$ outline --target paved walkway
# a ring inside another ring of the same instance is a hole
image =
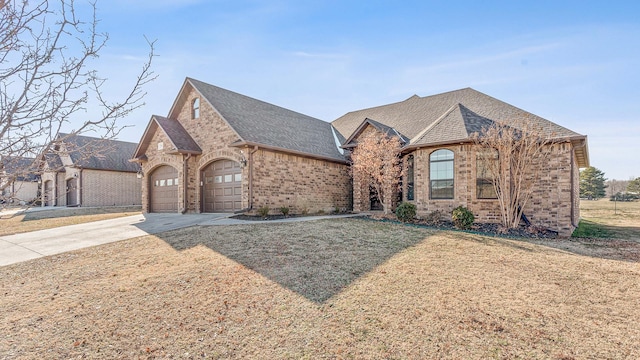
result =
[[[214,225],[232,225],[308,221],[329,218],[337,218],[355,216],[359,215],[342,215],[299,217],[295,217],[279,220],[257,221],[248,221],[229,218],[233,214],[140,214],[131,216],[80,224],[0,237],[0,266],[8,265],[33,259],[79,249],[161,232],[197,225],[209,226]]]

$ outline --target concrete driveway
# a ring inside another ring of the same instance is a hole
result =
[[[227,218],[231,214],[190,214],[186,215],[176,214],[141,214],[131,216],[49,229],[0,237],[0,266],[3,266],[28,260],[78,249],[132,238],[200,224],[209,224]]]
[[[258,221],[247,221],[228,218],[234,214],[223,213],[189,214],[184,215],[175,213],[165,214],[150,213],[73,225],[6,236],[0,236],[0,267],[33,259],[79,249],[166,231],[197,225],[232,225],[307,221],[331,218],[362,216],[362,214],[332,215],[301,217],[294,217],[280,220]]]

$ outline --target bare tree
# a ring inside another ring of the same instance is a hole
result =
[[[515,228],[519,226],[524,209],[529,202],[540,178],[542,170],[550,158],[553,150],[553,135],[536,126],[534,122],[527,119],[521,119],[509,123],[495,122],[478,133],[473,134],[472,139],[481,149],[485,156],[484,169],[492,180],[495,192],[500,205],[502,225],[508,228]]]
[[[388,136],[380,132],[373,132],[364,135],[359,139],[356,147],[351,154],[353,176],[361,182],[360,186],[371,186],[374,190],[383,207],[384,213],[387,214],[391,211],[393,200],[396,195],[399,188],[400,180],[403,171],[401,163],[401,141],[396,137]]]
[[[148,57],[137,76],[132,81],[130,90],[116,101],[106,98],[104,90],[107,83],[91,66],[91,62],[106,45],[108,34],[99,32],[97,28],[96,5],[92,3],[92,17],[85,21],[79,18],[74,0],[47,1],[0,0],[0,157],[16,159],[26,157],[36,157],[35,164],[42,163],[45,150],[54,148],[55,143],[66,140],[56,136],[62,129],[71,136],[91,132],[102,138],[115,138],[123,128],[117,121],[143,105],[144,92],[142,87],[157,77],[151,69],[151,62],[154,56],[154,43],[147,40],[149,48]],[[33,168],[15,169],[10,173],[0,167],[0,174],[4,174],[0,186],[0,195],[18,178],[33,173]],[[100,114],[90,118],[82,118],[89,107],[100,110]]]

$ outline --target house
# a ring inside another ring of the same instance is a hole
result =
[[[286,206],[293,212],[329,212],[335,209],[351,209],[351,194],[349,168],[340,144],[344,139],[329,123],[187,77],[166,118],[156,115],[152,116],[136,150],[133,161],[141,163],[144,179],[142,186],[142,198],[143,212],[226,212],[249,211],[267,206],[274,211]]]
[[[437,210],[449,212],[460,204],[466,206],[482,221],[497,221],[499,217],[497,200],[488,193],[486,180],[478,177],[476,149],[469,136],[488,123],[526,117],[554,133],[558,139],[557,154],[551,162],[526,214],[534,222],[565,234],[570,233],[579,219],[578,169],[588,165],[587,137],[469,88],[427,97],[413,96],[402,102],[351,112],[329,123],[187,77],[167,116],[152,115],[132,160],[141,164],[143,176],[142,189],[143,212],[231,212],[252,211],[265,206],[274,211],[287,206],[292,213],[327,212],[337,209],[371,210],[372,202],[369,187],[353,180],[349,165],[349,150],[357,145],[358,138],[369,131],[378,131],[400,137],[404,143],[403,158],[409,170],[403,180],[402,200],[415,203],[421,215]]]
[[[39,185],[39,177],[34,169],[34,164],[35,158],[16,156],[5,156],[0,159],[1,164],[0,169],[0,188],[2,191],[0,194],[0,200],[2,203],[25,204],[34,204],[38,197]]]
[[[42,172],[42,206],[118,206],[141,205],[141,184],[140,167],[136,164],[129,161],[138,144],[135,143],[60,133],[56,138],[55,147],[44,154],[44,166]]]
[[[500,222],[500,208],[492,183],[482,171],[482,164],[485,159],[484,150],[473,144],[471,135],[497,121],[512,124],[519,120],[530,122],[554,140],[553,157],[549,163],[539,165],[540,169],[532,169],[531,174],[542,174],[534,191],[531,203],[524,207],[524,212],[533,224],[544,226],[568,237],[579,221],[579,168],[589,166],[587,137],[470,88],[425,97],[413,96],[401,102],[350,112],[332,122],[337,131],[347,137],[343,147],[348,148],[357,146],[357,138],[371,131],[378,131],[399,136],[403,144],[403,157],[407,166],[406,177],[403,181],[402,200],[413,203],[417,206],[418,214],[424,215],[436,210],[449,213],[458,206],[465,206],[473,212],[477,220],[483,222]],[[370,210],[371,206],[369,186],[353,182],[354,211]]]

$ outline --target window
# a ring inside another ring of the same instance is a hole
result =
[[[161,187],[165,186],[165,179],[161,179],[160,181],[160,185]]]
[[[178,178],[175,178],[174,181],[174,185],[178,185]]]
[[[495,150],[487,150],[476,153],[476,197],[479,199],[497,199],[497,195],[493,183],[493,177],[490,169],[498,167],[498,152]]]
[[[410,154],[407,158],[407,200],[414,200],[414,156]]]
[[[197,119],[199,118],[200,108],[200,102],[199,98],[195,98],[192,103],[192,119]]]
[[[173,179],[167,179],[167,186],[173,186]]]
[[[161,141],[157,143],[157,149],[159,150],[163,150],[164,146],[163,142]]]
[[[224,175],[224,181],[225,183],[229,183],[233,181],[233,176],[230,174],[226,174],[228,175]]]
[[[433,152],[430,156],[430,199],[454,199],[454,154],[452,150],[441,149]]]
[[[238,173],[236,174],[234,174],[234,181],[236,182],[240,182],[242,179],[242,174]]]

